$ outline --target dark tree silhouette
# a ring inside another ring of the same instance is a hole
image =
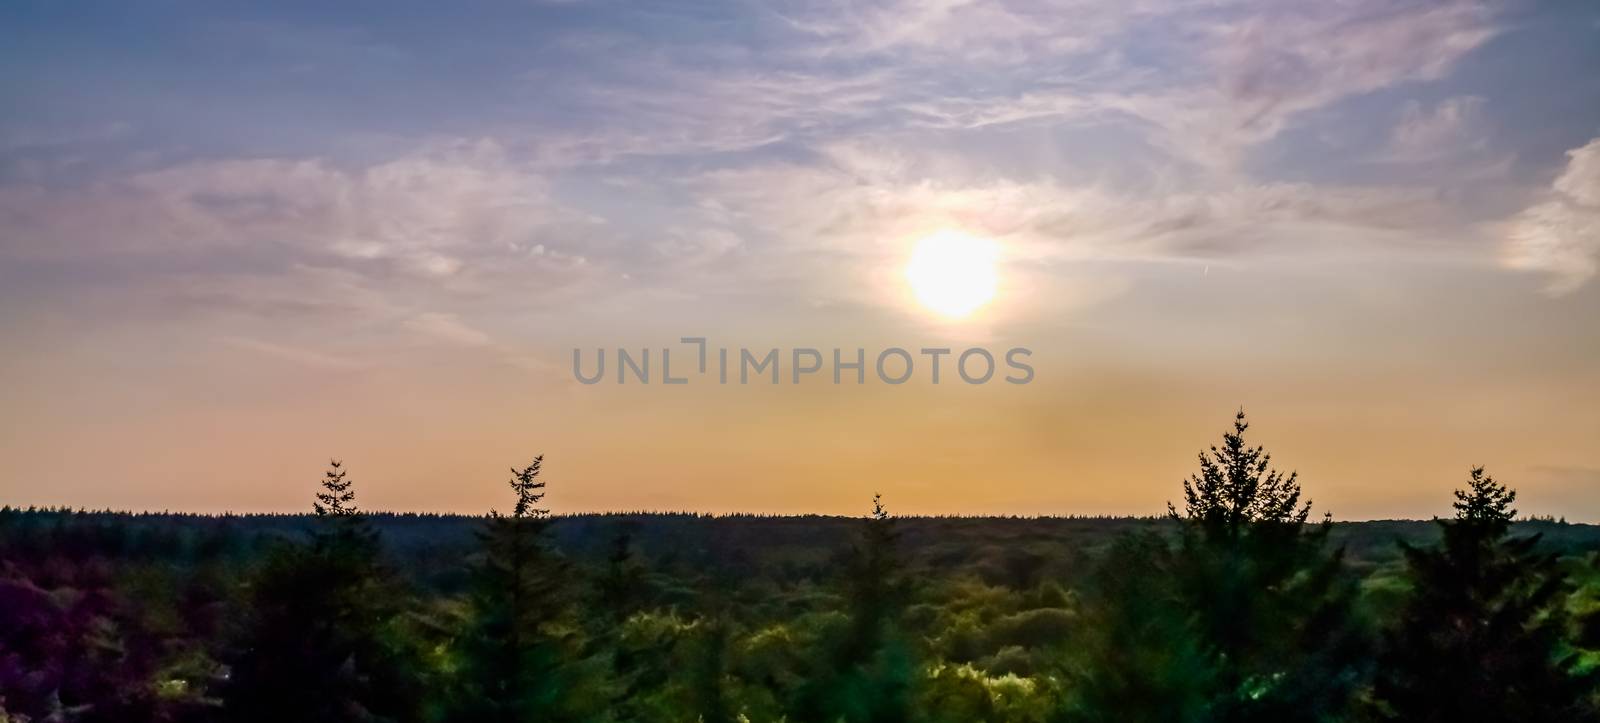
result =
[[[891,631],[907,598],[907,581],[901,569],[898,550],[900,537],[893,519],[882,504],[881,495],[874,494],[873,508],[864,525],[849,567],[849,583],[852,629],[850,645],[840,652],[847,659],[859,662],[872,654]]]
[[[1540,519],[1512,525],[1516,495],[1478,469],[1455,499],[1454,520],[1317,525],[1295,474],[1276,472],[1239,417],[1187,482],[1168,519],[907,519],[891,516],[877,497],[867,518],[615,513],[549,517],[541,458],[511,473],[512,506],[484,518],[367,512],[341,463],[320,478],[311,515],[209,516],[0,508],[0,723],[378,722],[721,723],[788,720],[794,723],[1349,723],[1373,720],[1488,723],[1596,720],[1600,577],[1595,566],[1600,527]],[[1359,562],[1348,571],[1327,542],[1331,534],[1347,541]],[[1357,570],[1365,571],[1362,605],[1352,606]],[[1546,530],[1546,538],[1511,536],[1529,527]],[[1394,547],[1396,533],[1417,547]]]
[[[545,483],[539,479],[543,460],[542,454],[522,469],[513,468],[509,486],[516,497],[510,516],[493,511],[479,536],[481,556],[472,563],[467,629],[457,642],[460,661],[452,713],[452,720],[493,722],[573,720],[579,718],[572,705],[570,672],[562,665],[572,642],[553,628],[568,612],[567,565],[547,546],[548,510],[539,507],[545,495]]]
[[[1311,502],[1300,503],[1301,491],[1296,471],[1285,475],[1270,467],[1271,457],[1261,446],[1249,447],[1243,438],[1249,426],[1242,408],[1235,416],[1233,433],[1225,433],[1222,447],[1212,446],[1209,454],[1203,452],[1198,455],[1201,470],[1183,482],[1185,509],[1181,516],[1169,502],[1169,514],[1199,526],[1208,538],[1217,541],[1232,541],[1263,525],[1287,525],[1296,527],[1305,523],[1310,514]]]
[[[1578,722],[1600,719],[1591,703],[1600,671],[1579,672],[1577,655],[1562,643],[1569,621],[1565,604],[1570,586],[1554,555],[1537,551],[1539,535],[1509,538],[1516,494],[1478,468],[1471,470],[1468,489],[1456,491],[1455,518],[1438,521],[1444,537],[1436,547],[1420,548],[1403,544],[1412,590],[1388,635],[1385,655],[1375,687],[1378,712],[1382,718],[1419,723],[1462,721]]]
[[[322,483],[323,491],[316,493],[317,501],[313,503],[313,509],[318,516],[356,516],[360,514],[355,504],[355,494],[352,481],[346,479],[346,473],[340,460],[330,460],[330,469],[326,471]]]
[[[247,584],[251,613],[240,640],[225,695],[230,718],[242,721],[402,721],[414,719],[418,711],[415,655],[400,642],[397,628],[406,606],[406,593],[382,562],[378,534],[354,506],[355,491],[337,460],[325,475],[314,509],[325,525],[315,533],[311,545],[285,544],[272,551]]]
[[[896,723],[911,719],[912,683],[916,669],[910,650],[899,631],[900,616],[910,597],[910,584],[899,559],[899,533],[879,494],[874,496],[873,505],[845,567],[849,622],[841,638],[826,641],[821,668],[801,690],[795,716],[799,720],[842,721],[849,723]]]
[[[1194,616],[1201,642],[1212,658],[1216,689],[1210,708],[1216,721],[1316,721],[1347,708],[1362,677],[1366,645],[1352,616],[1357,589],[1342,567],[1343,551],[1324,552],[1331,521],[1308,527],[1311,504],[1303,501],[1297,475],[1273,470],[1269,453],[1244,441],[1248,424],[1241,409],[1221,445],[1199,455],[1200,471],[1184,482],[1185,508],[1181,514],[1169,503],[1169,515],[1180,523],[1181,534],[1173,572],[1179,603]]]

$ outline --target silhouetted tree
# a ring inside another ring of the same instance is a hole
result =
[[[1300,503],[1301,490],[1296,471],[1285,475],[1270,467],[1271,457],[1261,446],[1249,447],[1243,438],[1249,426],[1242,408],[1235,416],[1233,432],[1224,434],[1223,445],[1199,454],[1200,472],[1183,481],[1185,509],[1181,516],[1169,502],[1169,514],[1199,528],[1209,542],[1233,542],[1266,526],[1285,526],[1296,532],[1309,518],[1311,502]]]
[[[1343,551],[1324,552],[1330,522],[1308,527],[1311,503],[1302,501],[1297,475],[1273,470],[1269,453],[1244,441],[1248,424],[1241,409],[1221,445],[1199,455],[1200,471],[1184,482],[1185,508],[1181,514],[1169,504],[1169,515],[1180,523],[1181,535],[1173,565],[1180,603],[1194,615],[1201,643],[1211,656],[1217,690],[1209,708],[1216,721],[1320,721],[1347,708],[1363,676],[1366,642],[1352,616],[1356,587],[1342,569]]]
[[[272,551],[248,583],[249,614],[224,696],[230,721],[414,721],[418,710],[417,664],[398,627],[405,605],[405,592],[381,562],[378,536],[354,505],[354,490],[337,460],[325,476],[314,509],[323,523],[310,544],[285,544]]]
[[[541,481],[542,454],[521,470],[513,468],[509,485],[516,498],[510,515],[492,512],[479,538],[482,555],[472,563],[467,629],[458,640],[459,666],[452,720],[492,722],[572,720],[581,717],[573,709],[571,696],[573,680],[563,664],[570,645],[567,634],[556,628],[568,610],[567,565],[547,546],[548,510],[538,507],[544,497],[545,482]]]
[[[1537,551],[1539,535],[1509,538],[1515,492],[1498,483],[1480,468],[1472,469],[1468,489],[1456,491],[1454,519],[1438,521],[1444,537],[1436,547],[1420,548],[1402,543],[1412,590],[1388,636],[1385,657],[1374,689],[1379,713],[1385,719],[1421,723],[1460,721],[1574,722],[1598,719],[1588,697],[1595,691],[1598,671],[1579,672],[1578,655],[1562,643],[1569,620],[1565,605],[1570,586],[1554,555]]]
[[[882,504],[881,495],[873,496],[873,508],[863,526],[860,539],[850,560],[848,581],[852,632],[849,645],[840,653],[848,660],[859,661],[870,655],[890,632],[907,600],[907,580],[901,568],[898,549],[900,537],[894,521]]]
[[[873,509],[865,521],[846,566],[846,592],[850,620],[841,638],[826,641],[823,666],[801,690],[796,713],[797,720],[842,721],[849,723],[896,723],[911,719],[912,682],[917,671],[909,648],[899,631],[900,616],[909,599],[910,583],[902,568],[898,548],[900,535],[879,494],[873,497]]]
[[[314,513],[319,516],[348,517],[359,517],[359,512],[355,504],[355,493],[352,480],[346,479],[346,471],[339,460],[330,460],[330,469],[326,471],[322,483],[323,491],[316,493],[316,500],[313,504]]]

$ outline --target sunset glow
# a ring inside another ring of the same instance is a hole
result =
[[[955,231],[943,231],[917,241],[905,271],[906,278],[919,302],[932,311],[948,317],[959,318],[967,316],[991,301],[995,296],[998,284],[998,252],[995,242]]]
[[[765,5],[553,2],[471,4],[207,3],[7,3],[0,21],[0,503],[212,511],[294,510],[330,456],[361,470],[374,509],[481,511],[499,498],[506,461],[545,452],[554,510],[854,512],[870,487],[906,513],[1141,514],[1163,511],[1197,444],[1242,405],[1337,518],[1429,516],[1471,463],[1517,481],[1526,513],[1600,520],[1600,77],[1595,4],[1401,0],[1085,3],[880,1]],[[1028,349],[1029,383],[1008,383],[1010,349]],[[585,373],[604,382],[574,379],[574,349],[584,349]]]

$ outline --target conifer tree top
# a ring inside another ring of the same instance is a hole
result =
[[[513,509],[512,518],[541,518],[549,515],[549,510],[536,507],[545,495],[545,483],[537,479],[542,470],[543,454],[535,457],[527,467],[521,469],[511,468],[512,478],[508,483],[518,498]]]
[[[1249,447],[1245,442],[1245,434],[1249,426],[1242,408],[1235,416],[1232,432],[1224,434],[1223,443],[1199,454],[1200,472],[1184,481],[1185,510],[1181,516],[1169,503],[1169,515],[1198,523],[1209,531],[1229,535],[1237,534],[1242,527],[1251,523],[1303,524],[1309,516],[1311,502],[1300,503],[1301,489],[1295,471],[1285,475],[1270,467],[1271,456],[1261,446]]]
[[[316,494],[317,501],[312,505],[317,516],[345,516],[358,515],[359,511],[354,502],[355,494],[352,481],[346,479],[346,472],[338,459],[330,460],[330,469],[326,471],[321,484],[324,490]]]
[[[1494,533],[1504,532],[1513,520],[1517,510],[1511,507],[1516,497],[1516,492],[1497,482],[1480,466],[1472,469],[1468,489],[1454,491],[1456,499],[1452,506],[1456,509],[1455,518],[1459,523],[1488,530]]]

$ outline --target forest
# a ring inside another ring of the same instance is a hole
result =
[[[1031,517],[901,517],[868,489],[861,518],[643,513],[550,515],[540,456],[512,469],[502,509],[480,517],[367,512],[359,507],[360,476],[336,460],[308,491],[309,514],[218,516],[5,507],[0,513],[0,723],[259,721],[797,723],[1509,721],[1600,721],[1600,527],[1517,516],[1515,491],[1480,468],[1464,468],[1460,487],[1432,521],[1334,522],[1314,509],[1298,478],[1249,441],[1242,411],[1160,513],[1147,518]]]

